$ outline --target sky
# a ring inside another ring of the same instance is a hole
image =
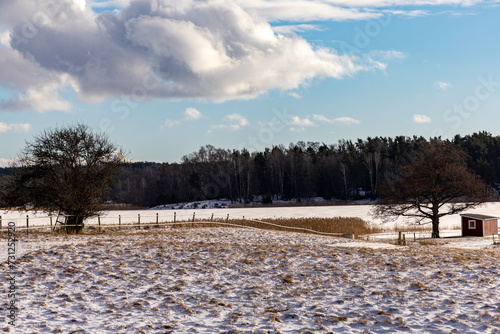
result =
[[[206,0],[202,1],[138,0],[85,1],[81,0],[0,0],[0,166],[6,166],[34,136],[47,129],[84,122],[98,132],[104,132],[135,161],[180,162],[181,158],[207,144],[226,149],[246,149],[251,152],[281,144],[285,146],[299,141],[335,144],[340,140],[373,137],[416,136],[449,138],[484,131],[500,136],[500,0]]]

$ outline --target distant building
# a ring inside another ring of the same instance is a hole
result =
[[[478,214],[461,214],[461,222],[462,236],[489,236],[494,234],[498,234],[498,224],[497,217],[490,216]]]

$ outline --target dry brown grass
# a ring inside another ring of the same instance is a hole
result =
[[[371,226],[368,222],[356,217],[335,217],[333,218],[266,218],[259,220],[237,219],[229,220],[228,223],[262,229],[282,231],[286,231],[310,233],[315,233],[307,230],[310,230],[323,233],[335,233],[361,235],[382,232],[376,227]],[[213,227],[228,226],[220,223],[225,223],[225,220],[221,219],[208,224],[196,221],[193,223],[175,225],[179,228],[202,227]]]

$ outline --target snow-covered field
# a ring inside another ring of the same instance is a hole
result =
[[[292,233],[226,228],[182,229],[176,228],[145,234],[140,233],[22,238],[16,245],[20,250],[17,268],[18,319],[15,327],[8,325],[5,310],[8,300],[3,292],[1,326],[4,331],[22,333],[338,333],[444,333],[500,333],[500,271],[498,263],[500,249],[487,238],[447,239],[444,245],[400,247],[384,244]],[[5,242],[0,249],[5,262],[6,246]],[[2,262],[2,272],[8,267]]]
[[[194,209],[190,203],[188,209],[170,210],[128,210],[106,211],[101,214],[101,224],[118,224],[119,220],[124,224],[136,223],[139,215],[142,223],[155,222],[157,213],[160,222],[173,222],[175,213],[177,221],[192,219],[194,212],[197,219],[210,219],[213,213],[214,218],[226,218],[228,214],[231,219],[240,219],[244,217],[248,219],[285,218],[319,217],[323,218],[336,217],[358,217],[372,224],[389,227],[395,224],[402,226],[408,221],[404,219],[399,219],[386,225],[380,220],[373,217],[370,212],[374,206],[368,205],[355,205],[292,207],[262,207]],[[23,212],[2,212],[1,215],[4,227],[7,221],[15,221],[19,227],[25,226],[26,217],[27,213],[30,218],[29,222],[30,226],[39,225],[50,225],[50,220],[45,213]],[[500,201],[486,204],[478,208],[467,211],[469,213],[478,213],[500,217]],[[459,227],[461,217],[458,214],[441,218],[440,228],[444,230]],[[87,220],[86,224],[97,224],[97,218]]]

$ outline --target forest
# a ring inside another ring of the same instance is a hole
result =
[[[228,199],[235,203],[243,204],[258,201],[268,205],[276,200],[303,201],[319,196],[327,200],[358,200],[363,199],[376,200],[379,196],[379,185],[387,178],[397,177],[401,167],[409,162],[411,158],[424,143],[431,140],[447,141],[459,146],[466,152],[467,158],[465,162],[469,168],[479,175],[491,188],[498,192],[500,184],[500,136],[494,136],[486,132],[479,132],[465,136],[456,135],[451,141],[438,138],[427,139],[415,136],[380,137],[352,140],[341,140],[334,144],[298,141],[287,146],[279,145],[255,152],[219,148],[209,145],[201,147],[198,151],[185,155],[179,163],[166,163],[138,162],[128,163],[123,167],[120,176],[115,179],[110,189],[108,202],[128,204],[140,207],[151,207],[164,204],[199,201],[209,199]],[[11,173],[8,168],[0,168],[0,175]]]
[[[379,186],[385,178],[393,178],[397,176],[401,167],[407,163],[423,143],[429,141],[422,137],[397,136],[393,138],[379,137],[355,140],[341,140],[335,144],[300,141],[287,147],[281,145],[267,148],[260,152],[252,152],[219,148],[209,145],[201,147],[198,151],[185,155],[180,163],[133,162],[125,166],[121,175],[113,184],[110,194],[110,200],[116,203],[125,203],[143,207],[174,203],[226,198],[235,203],[247,203],[258,200],[265,204],[271,203],[276,200],[294,200],[299,202],[315,197],[321,197],[327,200],[342,200],[377,199]],[[500,182],[500,136],[493,136],[485,131],[465,136],[456,135],[452,140],[444,140],[460,146],[467,154],[466,166],[479,175],[490,186],[496,190]],[[432,138],[431,140],[443,140],[440,138]]]

